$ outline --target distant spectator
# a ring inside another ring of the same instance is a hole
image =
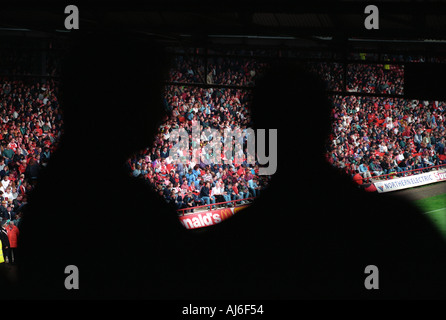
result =
[[[0,257],[0,263],[2,263],[6,262],[8,257],[9,257],[10,245],[8,234],[6,228],[6,221],[8,220],[2,219],[0,217],[0,239],[1,245],[0,249],[2,254]]]
[[[9,247],[8,258],[9,256],[9,263],[13,263],[17,262],[18,248],[18,242],[19,230],[12,220],[7,220],[10,221],[6,223],[5,227],[9,241],[10,246]]]
[[[188,191],[184,198],[183,199],[183,208],[188,208],[192,210],[187,210],[183,211],[186,213],[189,212],[193,212],[193,209],[190,208],[193,208],[195,205],[195,200],[191,191]]]

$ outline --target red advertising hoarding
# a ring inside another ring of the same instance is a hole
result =
[[[236,213],[242,209],[247,207],[247,205],[243,205],[235,208],[226,208],[200,212],[201,213],[192,213],[181,216],[179,218],[184,227],[188,229],[193,229],[198,228],[205,227],[217,224],[231,217]]]

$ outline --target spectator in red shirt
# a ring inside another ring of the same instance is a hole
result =
[[[10,244],[9,249],[8,255],[9,263],[13,263],[17,262],[17,252],[18,242],[19,230],[12,220],[7,220],[10,221],[6,223],[5,227],[9,241]]]
[[[360,175],[358,170],[356,170],[356,174],[353,176],[353,180],[356,184],[361,185],[363,184],[363,177]]]

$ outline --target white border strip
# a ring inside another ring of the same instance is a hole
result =
[[[441,211],[446,209],[446,207],[444,207],[439,209],[438,209],[426,212],[425,211],[426,214],[436,212]]]
[[[391,179],[383,181],[373,182],[378,192],[381,193],[399,190],[410,188],[433,183],[444,181],[446,181],[446,169],[442,169],[440,170],[436,170],[425,173],[404,177]]]

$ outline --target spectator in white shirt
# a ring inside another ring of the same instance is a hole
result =
[[[4,175],[6,176],[2,179],[1,183],[2,185],[2,189],[5,190],[7,190],[5,189],[9,186],[10,182],[9,177],[8,175]]]
[[[212,181],[212,176],[209,169],[205,171],[207,172],[203,175],[203,180],[206,182],[210,181],[211,179]]]
[[[12,188],[8,186],[5,190],[5,191],[2,196],[6,201],[6,199],[9,200],[13,200]]]

